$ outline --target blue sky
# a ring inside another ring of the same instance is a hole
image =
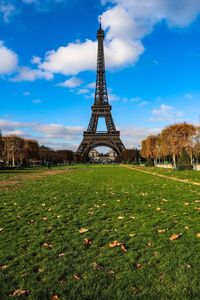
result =
[[[168,124],[185,121],[198,123],[200,111],[200,1],[194,0],[146,0],[142,1],[130,0],[113,0],[109,1],[91,0],[10,0],[0,1],[0,128],[4,134],[14,133],[29,138],[36,138],[43,144],[56,148],[69,148],[75,150],[82,138],[82,131],[87,127],[91,112],[91,106],[94,100],[94,89],[96,61],[96,32],[98,28],[98,17],[102,15],[102,25],[106,32],[105,47],[107,74],[107,82],[114,120],[116,125],[121,131],[121,138],[127,147],[137,146],[144,137],[152,133],[156,133]]]

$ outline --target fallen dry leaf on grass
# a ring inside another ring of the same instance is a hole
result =
[[[125,248],[125,244],[122,244],[121,247],[122,251],[125,252],[127,251],[126,246]]]
[[[185,201],[184,206],[189,206],[191,204],[187,202],[186,203]]]
[[[199,234],[198,232],[197,237],[200,238],[200,233]]]
[[[182,237],[182,233],[178,234],[173,234],[169,239],[172,241],[180,239]]]
[[[111,248],[117,247],[121,247],[121,250],[125,252],[128,251],[126,249],[126,245],[123,243],[116,241],[115,241],[109,244],[110,249]]]
[[[65,253],[61,253],[57,256],[61,257],[64,257]]]
[[[117,247],[122,245],[123,244],[117,241],[113,241],[115,242],[109,243],[109,247],[112,248]]]
[[[168,202],[168,200],[164,199],[161,200],[164,202]]]
[[[7,269],[9,267],[6,265],[0,265],[0,269],[3,270]]]
[[[200,207],[195,207],[195,210],[200,211]]]
[[[114,272],[116,271],[110,270],[109,269],[108,274],[112,275],[116,273]]]
[[[45,243],[44,242],[42,246],[45,248],[46,248],[50,249],[54,247],[53,246],[52,244]]]
[[[136,269],[140,269],[144,267],[143,264],[137,263],[135,266]]]
[[[17,296],[28,295],[29,293],[29,291],[28,290],[19,289],[15,290],[12,294],[12,296]]]
[[[59,296],[55,294],[51,296],[50,300],[59,300],[61,298],[57,297]]]
[[[92,244],[92,240],[87,238],[84,239],[84,243],[86,246],[90,246]]]
[[[28,223],[29,225],[34,223],[34,220],[29,220]]]
[[[64,279],[61,279],[60,282],[61,285],[63,285],[67,283],[68,282]]]
[[[159,232],[161,234],[166,232],[166,230],[165,229],[162,229],[158,230],[158,234]]]
[[[73,274],[73,276],[76,280],[80,280],[81,279],[81,275],[79,274]]]
[[[161,208],[159,207],[155,209],[157,210],[156,211],[160,212],[161,210]]]
[[[124,217],[122,216],[118,216],[119,221],[120,220],[124,219]]]
[[[152,247],[154,245],[150,242],[149,241],[147,245],[150,247]]]
[[[81,229],[80,227],[79,233],[83,234],[84,233],[90,230],[88,229],[87,229],[83,227]]]
[[[137,235],[134,233],[129,234],[130,237],[133,237]]]
[[[103,268],[103,266],[101,264],[97,264],[95,261],[92,265],[94,270],[98,270]]]
[[[147,192],[143,193],[145,192],[142,192],[138,195],[142,196],[146,196],[148,193]]]
[[[192,266],[188,264],[187,267],[189,269],[193,268],[192,267]]]

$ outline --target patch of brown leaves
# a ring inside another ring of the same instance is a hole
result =
[[[169,239],[172,241],[180,239],[182,237],[182,233],[178,233],[180,234],[173,234]]]
[[[109,243],[109,247],[112,248],[117,247],[121,247],[121,249],[124,253],[125,252],[127,251],[126,246],[124,243],[120,242],[119,243],[116,239],[116,241]]]
[[[10,295],[14,296],[18,296],[29,295],[29,291],[28,290],[18,289],[16,290]]]
[[[83,234],[84,233],[88,231],[89,231],[89,229],[82,227],[81,229],[80,227],[79,233]]]

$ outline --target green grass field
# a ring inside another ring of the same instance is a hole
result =
[[[137,167],[137,169],[143,169],[147,171],[149,171],[156,174],[160,174],[163,175],[177,178],[194,182],[200,183],[200,171],[194,171],[196,170],[190,171],[180,171],[171,169],[155,168],[151,168]]]
[[[46,170],[0,171],[0,210],[1,214],[0,233],[0,299],[36,299],[40,300],[75,299],[200,299],[200,294],[200,236],[200,186],[179,182],[142,173],[136,170],[130,170],[120,166],[77,166],[77,167]],[[200,182],[200,172],[191,173],[184,172],[178,173],[177,178],[182,175],[186,179],[192,176]],[[171,176],[168,172],[152,169],[152,172],[162,172]],[[17,296],[20,292],[15,290],[24,290],[25,295]],[[174,240],[169,240],[173,233],[177,235]],[[85,229],[85,233],[80,233],[81,228]],[[116,247],[112,247],[115,240]]]

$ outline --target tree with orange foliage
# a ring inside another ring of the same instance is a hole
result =
[[[162,130],[161,134],[162,142],[162,151],[167,155],[172,155],[174,165],[176,165],[176,160],[178,155],[179,156],[180,154],[182,149],[185,148],[188,152],[190,155],[192,160],[192,141],[194,136],[196,132],[196,129],[194,125],[185,123],[179,123],[181,124],[177,124],[171,125]]]
[[[149,158],[154,160],[154,163],[156,163],[156,161],[159,155],[160,147],[160,143],[159,136],[153,135],[151,135],[146,138],[146,139],[142,141],[141,148],[141,156],[145,158]]]

